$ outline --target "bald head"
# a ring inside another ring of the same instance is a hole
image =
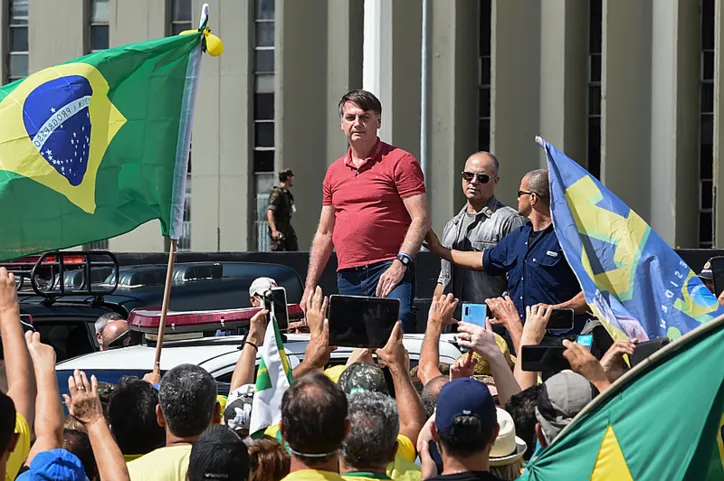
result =
[[[480,151],[469,156],[465,164],[465,171],[474,172],[488,172],[492,173],[492,176],[498,176],[499,172],[499,161],[493,154],[484,151]]]
[[[108,323],[104,329],[102,334],[101,343],[101,350],[107,350],[112,343],[127,332],[129,329],[127,321],[123,320],[116,320]]]
[[[425,413],[425,417],[427,418],[431,417],[434,412],[441,389],[449,382],[449,376],[440,375],[432,379],[425,385],[421,394],[421,399]]]

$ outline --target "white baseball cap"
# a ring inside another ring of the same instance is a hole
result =
[[[266,292],[277,286],[276,280],[268,277],[259,277],[254,280],[251,285],[249,289],[249,293],[250,297],[263,297]]]
[[[503,409],[497,407],[497,421],[500,428],[498,435],[491,449],[489,457],[491,466],[503,466],[515,463],[523,457],[527,449],[526,443],[520,438],[516,436],[514,420],[509,413]]]

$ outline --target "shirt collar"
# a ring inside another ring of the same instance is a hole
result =
[[[489,218],[492,218],[493,213],[497,210],[499,202],[495,196],[492,196],[483,208],[474,215],[477,217],[484,215]],[[459,212],[457,217],[460,218],[467,213],[468,203],[466,203]]]
[[[351,150],[351,146],[348,150],[346,156],[345,154],[344,163],[345,165],[355,170],[362,170],[362,168],[373,163],[378,160],[379,155],[382,149],[382,143],[378,136],[375,146],[372,151],[372,154],[365,159],[358,169],[352,161]]]
[[[320,470],[308,469],[298,470],[287,475],[282,481],[343,481],[343,479],[339,473]]]

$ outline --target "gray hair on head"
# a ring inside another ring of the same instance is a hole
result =
[[[540,198],[546,200],[549,198],[549,173],[547,169],[537,169],[526,174],[528,188]]]
[[[120,320],[124,320],[123,316],[116,312],[109,312],[102,315],[96,320],[94,325],[96,334],[101,335],[107,324],[112,321]]]
[[[348,418],[351,424],[350,433],[342,445],[341,452],[344,463],[355,468],[368,468],[374,466],[385,465],[394,460],[397,438],[399,430],[399,417],[395,401],[387,395],[376,392],[363,391],[349,395],[349,403]]]

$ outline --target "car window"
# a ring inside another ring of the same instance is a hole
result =
[[[95,352],[96,348],[89,322],[68,319],[67,321],[50,321],[34,322],[34,329],[40,333],[42,342],[50,345],[55,349],[56,353],[57,362],[72,358],[84,354]]]

